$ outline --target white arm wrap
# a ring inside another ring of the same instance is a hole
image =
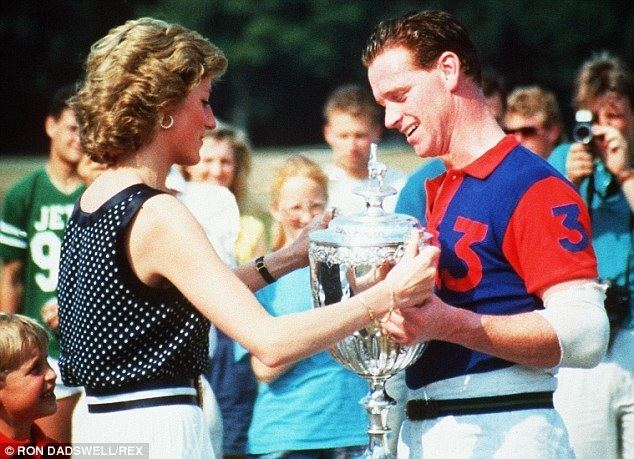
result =
[[[604,308],[605,292],[605,286],[593,281],[589,281],[582,284],[577,284],[568,288],[548,294],[543,300],[545,309],[535,311],[546,319],[556,332],[560,345],[562,357],[558,367],[564,367],[592,368],[597,365],[603,357],[607,349],[609,337],[609,322]]]

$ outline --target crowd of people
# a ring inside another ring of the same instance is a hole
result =
[[[59,90],[44,121],[50,144],[48,162],[6,191],[0,221],[0,445],[17,446],[84,443],[144,443],[151,457],[211,458],[354,458],[362,455],[367,443],[367,415],[358,401],[368,390],[366,381],[335,363],[326,348],[380,317],[382,333],[401,343],[428,342],[425,352],[410,368],[390,379],[386,391],[395,403],[388,415],[390,452],[396,457],[634,457],[634,261],[633,250],[634,168],[634,76],[621,59],[606,52],[594,55],[581,65],[574,84],[574,109],[585,112],[588,136],[567,135],[556,94],[537,84],[507,89],[502,76],[482,66],[466,28],[446,12],[427,10],[380,22],[371,33],[361,57],[370,82],[339,86],[325,99],[323,137],[331,152],[329,162],[320,165],[300,153],[278,165],[268,194],[272,228],[247,212],[251,148],[244,132],[216,121],[210,107],[214,81],[224,73],[228,62],[221,50],[193,30],[150,18],[133,19],[114,29],[92,46],[82,83]],[[388,167],[385,181],[399,192],[384,202],[386,210],[415,216],[433,237],[422,249],[414,238],[407,242],[403,260],[368,289],[327,308],[313,309],[308,264],[309,232],[327,226],[336,208],[345,214],[365,211],[365,202],[352,191],[367,182],[371,143],[379,143],[384,127],[399,131],[424,164],[411,174]]]

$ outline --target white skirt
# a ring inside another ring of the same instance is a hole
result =
[[[104,413],[89,413],[84,396],[78,404],[73,415],[72,438],[73,445],[79,448],[73,451],[80,451],[80,446],[109,445],[109,449],[133,445],[143,448],[143,452],[149,452],[149,459],[179,458],[186,459],[204,459],[216,457],[210,436],[210,426],[201,409],[194,405],[169,405],[123,410]]]

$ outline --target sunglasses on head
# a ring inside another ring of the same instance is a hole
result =
[[[531,137],[536,135],[538,130],[538,128],[533,126],[523,126],[525,127],[513,128],[515,129],[505,128],[504,131],[507,134],[521,135],[523,137]]]

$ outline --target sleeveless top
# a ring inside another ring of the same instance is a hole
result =
[[[125,241],[130,222],[145,201],[162,192],[143,184],[135,184],[117,193],[93,213],[81,211],[78,199],[69,221],[62,245],[58,288],[61,356],[59,361],[63,383],[72,386],[82,385],[94,389],[111,389],[158,381],[168,381],[197,376],[206,370],[208,365],[208,340],[209,322],[175,287],[155,288],[145,285],[134,273],[127,258]]]

